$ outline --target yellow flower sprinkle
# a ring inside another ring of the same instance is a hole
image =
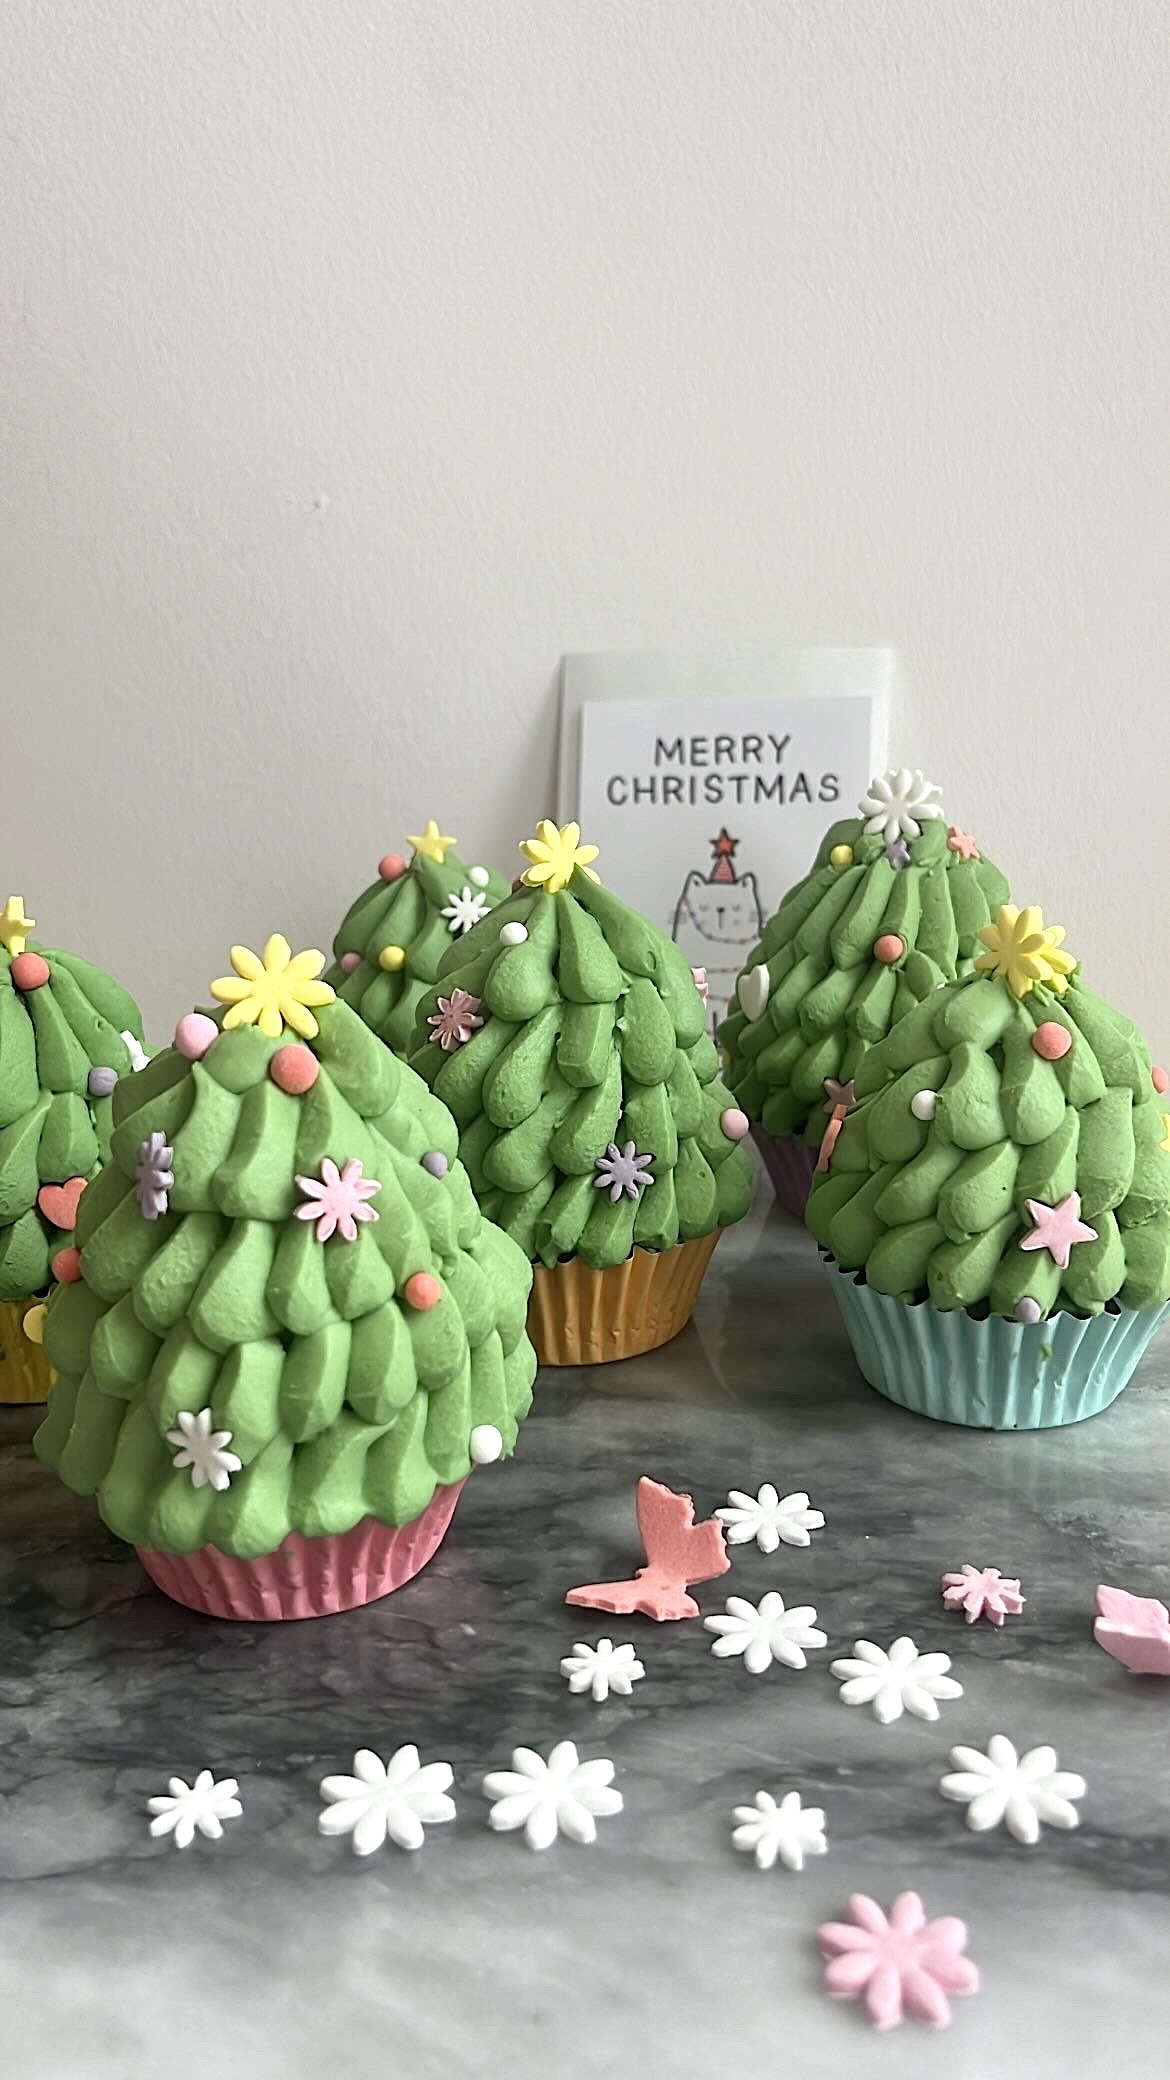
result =
[[[328,1004],[336,994],[329,984],[316,979],[325,964],[325,955],[313,948],[293,956],[288,939],[276,933],[266,943],[261,958],[245,946],[233,946],[229,952],[235,975],[218,978],[209,985],[214,999],[231,1006],[223,1020],[224,1031],[255,1024],[268,1038],[278,1038],[286,1025],[304,1039],[311,1040],[319,1033],[318,1022],[308,1007]]]
[[[455,837],[441,833],[435,819],[429,819],[424,831],[421,835],[408,836],[408,840],[415,852],[441,865],[445,862],[446,853],[458,842]]]
[[[1060,949],[1066,933],[1060,926],[1046,926],[1039,906],[1029,906],[1021,911],[1011,904],[1000,906],[994,923],[981,929],[979,936],[988,950],[976,957],[976,970],[1005,980],[1015,995],[1022,999],[1040,982],[1057,994],[1064,994],[1069,976],[1077,966],[1076,958]]]
[[[579,870],[596,883],[600,878],[590,864],[598,855],[599,847],[580,844],[580,826],[574,820],[559,828],[549,818],[539,821],[536,837],[521,841],[520,850],[532,864],[522,876],[523,882],[534,887],[544,886],[547,892],[556,893],[568,887],[575,870]]]

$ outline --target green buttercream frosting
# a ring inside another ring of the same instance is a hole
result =
[[[718,1035],[727,1055],[727,1082],[741,1108],[775,1138],[796,1136],[816,1145],[826,1128],[826,1077],[846,1083],[856,1076],[866,1053],[941,982],[968,972],[980,948],[978,934],[1009,896],[1005,876],[987,859],[966,859],[949,844],[948,825],[938,818],[923,822],[920,837],[906,840],[910,864],[891,865],[881,833],[866,834],[862,817],[836,822],[824,837],[811,872],[787,893],[739,977],[766,966],[768,999],[759,1015],[749,1017],[736,997]],[[878,961],[873,950],[879,938],[899,938],[905,951],[893,962]],[[847,846],[851,861],[835,865],[829,855]]]
[[[393,881],[377,878],[350,907],[333,941],[334,960],[324,977],[393,1052],[405,1058],[410,1054],[420,999],[436,977],[452,943],[468,928],[462,920],[474,912],[490,909],[508,893],[508,883],[496,872],[478,867],[470,869],[449,849],[442,864],[418,851],[408,869]],[[402,966],[389,971],[381,966],[378,958],[387,947],[400,947],[406,956]],[[342,967],[342,958],[357,955],[357,966]],[[455,915],[442,914],[454,906]]]
[[[121,1034],[127,1030],[142,1044],[141,1014],[132,997],[111,978],[79,957],[29,940],[28,951],[39,953],[50,969],[48,982],[23,992],[11,980],[12,957],[0,946],[0,1301],[19,1302],[47,1287],[52,1259],[71,1237],[43,1213],[37,1201],[41,1187],[94,1177],[109,1150],[111,1099],[88,1091],[89,1071],[104,1066],[123,1078],[132,1072],[131,1056]]]
[[[60,1374],[34,1448],[78,1492],[96,1494],[103,1518],[117,1534],[142,1547],[184,1554],[209,1544],[243,1559],[272,1553],[292,1530],[310,1536],[345,1533],[369,1514],[389,1525],[409,1524],[425,1510],[437,1488],[468,1476],[472,1431],[494,1425],[508,1454],[530,1403],[536,1360],[524,1328],[532,1269],[521,1251],[480,1213],[457,1155],[457,1131],[448,1111],[344,1003],[332,1002],[318,1011],[317,1081],[300,1097],[278,1088],[268,1071],[275,1049],[300,1045],[290,1033],[269,1040],[254,1026],[221,1033],[198,1062],[168,1048],[115,1093],[111,1159],[82,1200],[77,1230],[82,1279],[55,1292],[45,1324],[45,1348]],[[356,1157],[379,1188],[352,1242],[295,1215],[309,1196],[298,1178],[320,1179],[325,1157],[341,1169]],[[167,1432],[204,1409],[242,1463],[221,1493],[176,1467]],[[147,1221],[134,1188],[140,1148],[156,1132],[173,1152],[167,1210]],[[419,1271],[438,1278],[441,1298],[427,1309],[409,1303],[405,1288]]]
[[[807,1225],[844,1271],[861,1271],[874,1290],[908,1301],[927,1298],[940,1310],[983,1310],[1014,1320],[1020,1303],[1034,1302],[1042,1318],[1059,1309],[1088,1317],[1113,1304],[1132,1309],[1160,1308],[1170,1294],[1170,1126],[1154,1086],[1148,1049],[1134,1026],[1074,979],[1062,995],[1040,984],[1018,999],[1003,981],[972,974],[939,990],[911,1012],[857,1067],[857,1109],[846,1117],[826,1172],[817,1173],[808,1205]],[[1065,1268],[1048,1247],[1022,1247],[1038,1226],[1028,1202],[1054,1209],[1078,1194],[1071,1211],[1096,1237],[1072,1240]],[[1045,1023],[1069,1033],[1072,1045],[1060,1059],[1047,1059],[1032,1042]],[[932,1117],[918,1118],[911,1103],[922,1091],[935,1094]]]
[[[623,1263],[635,1246],[657,1253],[740,1220],[750,1204],[752,1179],[748,1152],[725,1134],[721,1122],[732,1101],[724,1087],[693,974],[680,949],[659,929],[579,870],[559,893],[523,885],[445,954],[437,984],[422,999],[412,1064],[450,1108],[459,1126],[461,1155],[482,1208],[532,1258],[549,1266],[574,1255],[598,1269]],[[465,1043],[445,1052],[428,1023],[455,989],[477,999],[480,1024]],[[607,1149],[632,1144],[651,1180],[615,1198],[605,1182]],[[502,929],[524,926],[521,944],[501,944]]]

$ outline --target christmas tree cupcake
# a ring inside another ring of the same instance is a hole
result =
[[[211,985],[226,1014],[183,1016],[171,1046],[116,1095],[111,1160],[82,1200],[71,1279],[51,1300],[44,1343],[60,1375],[34,1448],[79,1493],[94,1494],[108,1527],[136,1546],[148,1575],[179,1603],[226,1618],[271,1619],[327,1614],[382,1596],[418,1572],[439,1545],[471,1467],[509,1454],[530,1401],[536,1361],[524,1330],[531,1271],[524,1254],[480,1214],[457,1156],[457,1131],[446,1109],[320,980],[323,956],[272,937],[259,957],[233,947],[233,974]]]
[[[869,1382],[894,1402],[942,1420],[1002,1429],[1045,1427],[1079,1420],[1108,1406],[1128,1381],[1170,1300],[1170,1113],[1166,1112],[1167,1072],[1154,1067],[1137,1029],[1081,985],[1059,928],[1045,926],[1040,911],[1003,906],[983,932],[977,972],[930,994],[857,1067],[855,1108],[827,1123],[823,1163],[808,1199],[807,1223],[836,1266],[833,1282],[860,1368]]]
[[[743,1216],[751,1200],[751,1167],[741,1142],[749,1123],[719,1082],[717,1050],[705,1030],[704,1006],[685,956],[660,930],[601,887],[576,823],[559,828],[546,820],[521,848],[529,863],[514,893],[446,953],[437,985],[423,998],[413,1065],[449,1107],[460,1128],[460,1152],[482,1207],[536,1265],[530,1328],[542,1361],[557,1364],[595,1363],[652,1349],[679,1333],[691,1316],[703,1274],[722,1228]]]
[[[981,933],[1009,894],[1007,882],[959,826],[945,823],[936,788],[919,773],[902,770],[874,780],[855,817],[834,823],[823,840],[811,872],[787,893],[738,979],[735,999],[719,1034],[727,1056],[726,1080],[739,1106],[747,1113],[781,1205],[802,1215],[826,1121],[846,1102],[866,1051],[941,983],[970,970]]]
[[[22,896],[11,896],[0,914],[0,1402],[44,1401],[52,1376],[40,1345],[44,1310],[37,1300],[57,1274],[58,1260],[71,1263],[71,1236],[81,1195],[109,1149],[110,1097],[118,1081],[143,1063],[141,1013],[131,997],[112,979],[76,955],[28,943],[36,921],[26,916]]]
[[[407,840],[414,850],[410,864],[399,854],[387,854],[379,863],[377,878],[350,907],[334,939],[334,959],[325,979],[394,1052],[406,1059],[410,1051],[420,997],[434,981],[451,942],[471,930],[508,891],[507,882],[483,865],[466,866],[453,851],[457,839],[442,833],[432,818],[422,833]]]

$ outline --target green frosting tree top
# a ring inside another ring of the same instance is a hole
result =
[[[530,1400],[536,1361],[524,1329],[532,1270],[521,1252],[480,1214],[457,1154],[457,1131],[446,1109],[320,981],[321,954],[292,956],[286,940],[273,938],[262,958],[234,947],[235,974],[212,987],[231,1006],[221,1021],[196,1012],[179,1021],[174,1044],[116,1093],[111,1160],[81,1201],[77,1277],[53,1296],[43,1339],[59,1375],[35,1449],[78,1492],[95,1493],[110,1529],[139,1546],[183,1554],[209,1544],[240,1558],[270,1554],[292,1530],[308,1536],[345,1533],[369,1514],[389,1526],[410,1523],[426,1509],[437,1487],[463,1480],[474,1460],[510,1452]]]
[[[412,1064],[448,1106],[460,1127],[460,1152],[482,1207],[531,1259],[550,1265],[576,1255],[598,1269],[623,1263],[635,1245],[655,1253],[741,1219],[751,1200],[751,1162],[739,1142],[748,1125],[719,1080],[718,1061],[690,966],[670,938],[599,885],[577,826],[545,823],[523,849],[532,863],[519,888],[445,955],[438,983],[422,1000]]]
[[[408,840],[414,849],[410,864],[399,854],[386,855],[379,864],[378,877],[350,907],[334,939],[334,959],[325,979],[394,1052],[405,1058],[410,1052],[420,997],[435,978],[452,941],[472,928],[509,890],[502,877],[483,866],[466,866],[452,850],[457,841],[441,833],[432,818],[423,833]]]
[[[927,1298],[940,1310],[980,1309],[1027,1324],[1062,1309],[1087,1317],[1110,1307],[1157,1309],[1170,1297],[1170,1113],[1165,1112],[1167,1072],[1153,1068],[1143,1039],[1129,1021],[1068,975],[1075,965],[1035,909],[1018,912],[1009,904],[984,932],[983,969],[932,994],[865,1056],[856,1078],[857,1109],[845,1116],[824,1172],[815,1177],[807,1212],[808,1226],[843,1271],[861,1271],[874,1290],[908,1301]]]
[[[28,941],[35,922],[24,915],[23,897],[9,897],[0,918],[0,1302],[17,1303],[44,1289],[50,1281],[52,1262],[71,1229],[82,1184],[93,1177],[109,1149],[111,1091],[142,1060],[142,1015],[131,996],[106,974],[77,956]]]
[[[918,773],[900,772],[874,781],[857,818],[839,820],[826,834],[811,872],[788,892],[745,966],[720,1037],[728,1057],[727,1081],[741,1107],[773,1137],[802,1136],[816,1144],[824,1131],[827,1085],[846,1084],[856,1076],[866,1051],[943,981],[969,971],[982,930],[1009,896],[1007,881],[958,826],[946,826],[932,786]]]

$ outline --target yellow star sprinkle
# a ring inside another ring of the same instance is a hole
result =
[[[1161,1149],[1170,1154],[1170,1113],[1163,1113],[1161,1116],[1163,1126],[1165,1130],[1165,1137],[1160,1144]]]
[[[580,844],[580,826],[574,820],[559,828],[549,819],[542,819],[538,824],[536,837],[522,841],[519,848],[532,864],[522,876],[524,882],[532,887],[544,886],[547,892],[556,893],[568,887],[575,870],[579,869],[593,881],[599,882],[600,878],[589,863],[598,856],[599,847]]]
[[[1057,994],[1065,993],[1068,976],[1077,968],[1076,958],[1060,949],[1066,933],[1060,926],[1046,927],[1039,906],[1029,906],[1021,911],[1011,904],[1000,906],[994,923],[981,929],[979,936],[988,950],[977,957],[975,964],[977,970],[1005,980],[1015,995],[1022,999],[1040,982]]]
[[[3,910],[0,914],[0,940],[12,958],[24,952],[28,933],[35,929],[35,921],[25,914],[23,897],[18,895],[8,897]]]
[[[446,854],[457,842],[455,837],[441,833],[434,819],[429,819],[422,835],[409,836],[408,840],[415,852],[441,865],[444,863]]]
[[[278,1038],[286,1025],[307,1041],[317,1037],[319,1025],[308,1006],[321,1006],[334,1000],[335,992],[330,985],[316,979],[325,963],[325,956],[313,948],[293,956],[288,939],[276,933],[266,942],[262,959],[246,947],[234,945],[229,952],[235,975],[218,978],[209,985],[215,1000],[231,1006],[223,1020],[224,1031],[255,1024],[268,1038]]]

